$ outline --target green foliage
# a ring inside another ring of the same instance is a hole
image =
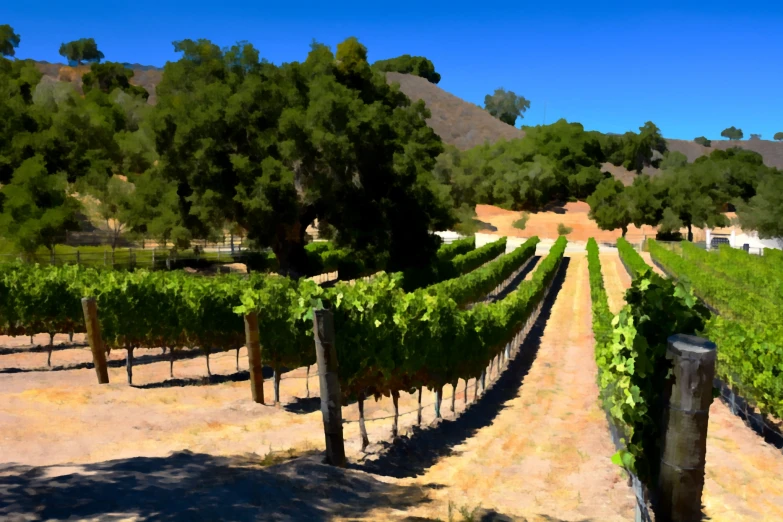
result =
[[[711,145],[711,140],[710,140],[705,137],[701,136],[701,137],[694,138],[694,142],[705,147],[710,147]]]
[[[563,223],[559,223],[557,229],[557,234],[561,236],[565,236],[571,233],[573,228],[565,226]]]
[[[487,144],[462,152],[450,146],[439,157],[434,169],[435,176],[440,183],[448,187],[454,206],[473,209],[476,204],[489,204],[512,210],[527,210],[540,209],[552,201],[567,200],[571,197],[586,197],[605,176],[599,169],[604,160],[600,142],[594,133],[585,132],[581,124],[560,120],[548,126],[525,127],[526,137],[518,140],[500,141],[491,145]]]
[[[530,102],[522,96],[519,96],[512,91],[507,91],[502,87],[495,90],[494,94],[485,96],[484,105],[484,109],[492,115],[505,123],[509,125],[515,125],[517,118],[524,118],[524,113],[530,106]]]
[[[40,245],[52,250],[57,242],[61,242],[67,230],[77,229],[76,214],[80,206],[76,200],[67,194],[67,184],[64,174],[49,174],[41,156],[36,156],[23,162],[19,168],[15,170],[9,184],[0,188],[0,227],[5,237],[13,242],[19,249],[28,254],[32,254]]]
[[[393,271],[428,266],[434,258],[438,243],[429,230],[450,226],[454,221],[447,195],[438,189],[430,173],[443,145],[425,122],[429,114],[422,103],[413,103],[366,62],[367,50],[354,38],[339,44],[336,57],[328,47],[315,43],[306,60],[277,66],[259,59],[258,52],[248,43],[222,50],[207,40],[176,42],[175,50],[182,53],[182,59],[167,64],[157,91],[158,102],[150,118],[160,159],[151,174],[177,186],[179,220],[193,237],[205,237],[221,229],[226,221],[238,223],[256,243],[270,246],[277,256],[281,272],[299,277],[307,270],[305,229],[315,220],[327,222],[336,229],[334,243],[355,253],[367,264],[370,260]]]
[[[379,60],[373,63],[372,67],[382,72],[395,72],[419,76],[426,79],[433,84],[438,84],[442,76],[435,71],[434,64],[425,57],[406,55],[384,60]]]
[[[102,64],[98,63],[92,64],[89,72],[82,76],[84,94],[88,94],[91,90],[96,89],[108,94],[116,89],[120,89],[134,96],[138,96],[146,100],[150,95],[143,87],[131,85],[129,81],[134,75],[133,70],[126,68],[123,64],[114,62],[106,62]]]
[[[456,240],[449,244],[444,244],[438,249],[437,256],[440,261],[448,261],[459,255],[466,254],[475,249],[475,236],[471,236]]]
[[[702,333],[719,347],[716,375],[758,407],[762,413],[769,413],[780,419],[783,415],[783,391],[779,375],[783,362],[783,316],[780,311],[778,290],[781,284],[779,272],[763,268],[766,260],[732,249],[721,249],[720,254],[702,253],[695,247],[684,246],[686,259],[651,240],[650,249],[651,256],[676,278],[689,281],[700,298],[719,311],[721,315],[712,316]],[[764,291],[755,285],[751,291],[745,284],[760,279],[762,273],[771,277],[764,286],[772,287]]]
[[[744,135],[741,129],[738,129],[733,126],[723,130],[721,133],[721,136],[729,139],[730,140],[741,140]]]
[[[529,213],[525,212],[523,212],[520,218],[514,221],[512,225],[515,229],[516,228],[520,230],[524,230],[526,226],[526,224],[530,217]]]
[[[628,225],[632,222],[631,203],[628,192],[620,181],[613,178],[607,178],[598,185],[592,195],[587,198],[587,202],[590,206],[589,217],[594,220],[601,230],[613,230],[621,228],[623,237],[627,234]]]
[[[596,341],[596,360],[599,370],[599,387],[602,401],[616,427],[620,430],[624,446],[613,458],[613,462],[637,474],[642,481],[648,484],[655,484],[660,458],[660,422],[663,412],[663,392],[671,365],[666,357],[667,337],[677,333],[696,334],[702,330],[709,316],[707,309],[696,300],[687,286],[681,283],[675,284],[656,275],[624,239],[618,240],[618,249],[625,263],[635,273],[632,286],[626,294],[626,305],[614,319],[609,311],[601,273],[597,244],[591,239],[588,243],[588,264],[593,302],[593,325]]]
[[[750,140],[761,140],[761,134],[750,134]]]
[[[104,58],[104,54],[98,50],[97,44],[93,38],[83,38],[62,44],[59,49],[59,54],[64,57],[72,64],[81,65],[82,62],[99,62]]]
[[[688,164],[688,160],[686,155],[680,152],[676,151],[667,151],[664,155],[663,159],[660,164],[660,170],[668,170],[682,168]]]
[[[783,141],[783,132],[778,132],[774,134],[773,139],[777,141]]]
[[[21,40],[19,35],[15,33],[12,27],[7,24],[2,24],[0,27],[0,56],[9,57],[13,57],[15,54],[15,50],[19,45]]]
[[[756,194],[746,203],[740,203],[737,210],[740,223],[743,229],[757,231],[760,237],[765,238],[783,237],[783,172],[777,171],[764,176],[757,187]]]

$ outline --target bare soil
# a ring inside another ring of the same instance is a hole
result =
[[[738,417],[734,415],[723,401],[716,399],[710,407],[705,475],[706,479],[703,497],[704,511],[709,520],[716,522],[773,521],[783,520],[783,452],[767,443]],[[601,255],[602,269],[611,309],[616,312],[623,303],[622,293],[630,286],[630,278],[616,255]],[[647,262],[652,265],[649,253],[641,253]]]
[[[0,338],[0,345],[18,351],[0,356],[0,518],[11,520],[23,514],[30,519],[153,519],[190,520],[224,518],[239,520],[399,520],[413,515],[446,519],[450,501],[460,508],[482,506],[521,520],[627,520],[632,514],[633,499],[620,470],[608,461],[614,451],[602,411],[597,406],[586,258],[577,253],[558,280],[538,322],[521,347],[518,357],[488,378],[492,383],[473,405],[474,381],[470,381],[467,407],[462,380],[457,387],[455,414],[450,411],[452,389],[444,390],[443,420],[434,420],[434,393],[424,390],[422,428],[416,427],[417,396],[404,393],[400,401],[402,439],[391,445],[391,400],[370,401],[364,406],[371,446],[361,453],[356,403],[342,408],[349,470],[337,471],[319,463],[324,446],[316,376],[309,377],[311,399],[306,399],[304,367],[285,373],[281,385],[282,405],[262,405],[251,402],[244,348],[240,353],[240,373],[236,373],[235,353],[214,354],[211,359],[213,378],[207,381],[203,355],[176,360],[174,382],[168,378],[169,362],[158,350],[137,350],[133,388],[125,382],[124,353],[111,353],[110,385],[98,385],[92,368],[63,369],[90,361],[86,347],[63,347],[54,352],[51,370],[45,368],[47,354],[30,349],[28,338]],[[265,382],[265,395],[271,403],[272,382]],[[46,335],[36,337],[36,343],[49,342]]]

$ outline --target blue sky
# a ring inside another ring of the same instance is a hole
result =
[[[666,137],[688,139],[701,135],[720,140],[720,130],[733,125],[768,139],[783,128],[783,2],[613,1],[480,2],[442,1],[355,2],[261,1],[208,2],[198,1],[119,2],[110,0],[80,5],[45,0],[5,2],[0,10],[0,23],[10,23],[23,38],[16,56],[54,62],[63,61],[57,53],[60,43],[81,37],[94,37],[108,60],[161,66],[177,57],[170,42],[185,38],[207,38],[224,47],[242,39],[252,42],[266,59],[276,63],[305,59],[312,38],[334,47],[343,38],[356,35],[368,48],[371,61],[407,53],[429,57],[443,77],[439,86],[468,101],[482,105],[484,95],[501,86],[531,99],[531,108],[517,124],[533,125],[564,118],[604,132],[635,130],[649,119],[658,124]]]

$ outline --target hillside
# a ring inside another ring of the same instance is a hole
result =
[[[502,139],[524,138],[525,132],[500,121],[482,109],[451,94],[421,77],[391,72],[385,74],[389,83],[399,83],[401,91],[413,100],[423,100],[432,113],[428,123],[444,142],[453,145],[462,150],[466,150],[489,141],[493,143]]]
[[[487,142],[493,143],[502,139],[524,138],[525,132],[496,119],[474,104],[465,101],[420,77],[392,72],[386,73],[387,81],[399,83],[401,91],[413,100],[423,100],[432,113],[428,123],[444,142],[464,150]],[[740,141],[714,140],[711,147],[705,147],[688,140],[666,139],[669,150],[683,152],[690,162],[717,149],[725,149],[736,146],[760,153],[767,165],[783,169],[783,142],[774,142],[766,140],[746,140]],[[37,62],[38,69],[50,80],[69,81],[81,93],[81,76],[89,70],[89,66],[72,67],[57,63]],[[156,103],[155,88],[160,82],[163,69],[136,64],[126,64],[135,71],[131,83],[145,88],[150,94],[149,103]],[[632,181],[636,174],[606,163],[603,168],[626,184]],[[646,169],[646,173],[655,174],[656,169]]]

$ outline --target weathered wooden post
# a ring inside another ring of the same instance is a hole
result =
[[[97,314],[97,304],[95,298],[83,298],[81,301],[85,322],[88,342],[90,346],[93,358],[93,361],[99,384],[105,384],[109,383],[106,359],[106,355],[103,344]]]
[[[256,312],[250,312],[245,315],[244,320],[245,324],[246,342],[248,350],[249,369],[251,389],[253,401],[257,403],[264,404],[264,399],[263,376],[261,358],[261,350],[259,336],[258,321]]]
[[[326,444],[326,460],[328,464],[340,467],[346,467],[341,411],[341,394],[338,376],[338,364],[335,343],[335,336],[332,311],[328,309],[314,309],[314,335],[320,386],[321,406]]]
[[[689,335],[677,334],[668,338],[667,358],[673,360],[672,378],[668,382],[665,392],[667,401],[663,422],[663,440],[660,471],[658,485],[658,508],[657,517],[660,522],[685,522],[702,520],[701,503],[703,489],[709,409],[713,399],[712,390],[715,371],[716,345],[704,338]]]

